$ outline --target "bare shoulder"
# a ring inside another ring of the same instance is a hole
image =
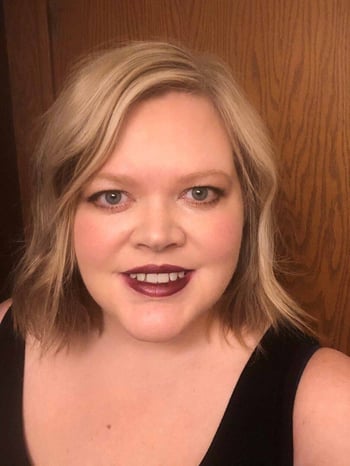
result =
[[[1,322],[10,306],[11,306],[12,302],[11,298],[6,300],[0,303],[0,324]]]
[[[297,391],[294,409],[294,426],[295,466],[349,466],[350,453],[350,358],[335,350],[328,348],[322,348],[316,352],[310,360],[303,374]]]

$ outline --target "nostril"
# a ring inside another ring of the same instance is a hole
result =
[[[155,209],[141,222],[135,228],[132,237],[135,246],[140,247],[146,247],[156,252],[160,252],[166,249],[179,247],[185,243],[186,234],[184,230],[174,217],[170,216],[168,212],[164,212],[165,209],[161,212]]]

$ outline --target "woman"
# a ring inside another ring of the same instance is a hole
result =
[[[350,456],[350,369],[347,357],[329,349],[320,349],[309,333],[304,314],[275,281],[271,208],[276,188],[276,177],[265,132],[259,120],[241,94],[224,65],[211,58],[198,56],[172,44],[138,43],[105,52],[79,66],[47,115],[42,139],[36,154],[32,231],[27,250],[18,269],[11,310],[4,305],[1,332],[2,393],[1,460],[7,464],[64,465],[284,465],[346,465]],[[22,338],[15,337],[13,326]]]

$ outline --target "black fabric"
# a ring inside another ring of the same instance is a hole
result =
[[[260,344],[260,349],[254,351],[244,369],[234,390],[219,427],[209,448],[199,466],[293,466],[293,445],[292,418],[295,393],[302,373],[309,359],[319,346],[317,342],[295,331],[281,331],[278,335],[271,328],[264,336]],[[22,406],[23,373],[24,367],[24,342],[14,334],[11,312],[7,312],[0,328],[0,466],[26,466],[30,464],[26,451],[23,429]]]
[[[24,343],[22,339],[16,336],[13,330],[12,316],[11,312],[7,312],[0,326],[0,464],[3,466],[25,466],[30,465],[25,446],[22,417],[22,396],[24,364]]]
[[[273,329],[269,329],[260,343],[261,349],[254,351],[242,373],[236,386],[216,434],[200,466],[293,466],[293,408],[296,391],[302,373],[311,356],[320,347],[316,341],[295,331],[282,331],[277,335]]]

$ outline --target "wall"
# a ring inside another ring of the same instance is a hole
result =
[[[0,301],[9,297],[11,288],[11,271],[16,260],[18,250],[21,246],[22,242],[22,223],[18,177],[16,159],[16,153],[14,136],[12,123],[11,100],[10,85],[9,81],[4,20],[2,5],[0,5],[0,115],[0,199]]]
[[[193,48],[218,54],[230,64],[248,96],[266,121],[276,148],[276,156],[279,161],[281,188],[277,209],[281,235],[278,252],[288,260],[288,267],[293,273],[284,279],[286,286],[306,309],[319,320],[319,329],[330,344],[350,353],[350,275],[348,261],[350,254],[350,98],[347,80],[350,73],[350,2],[346,0],[136,0],[32,0],[29,7],[19,0],[5,1],[5,7],[17,146],[22,194],[24,198],[31,196],[27,173],[31,147],[31,123],[49,104],[60,87],[72,63],[80,56],[102,44],[107,45],[129,39],[176,39]]]

